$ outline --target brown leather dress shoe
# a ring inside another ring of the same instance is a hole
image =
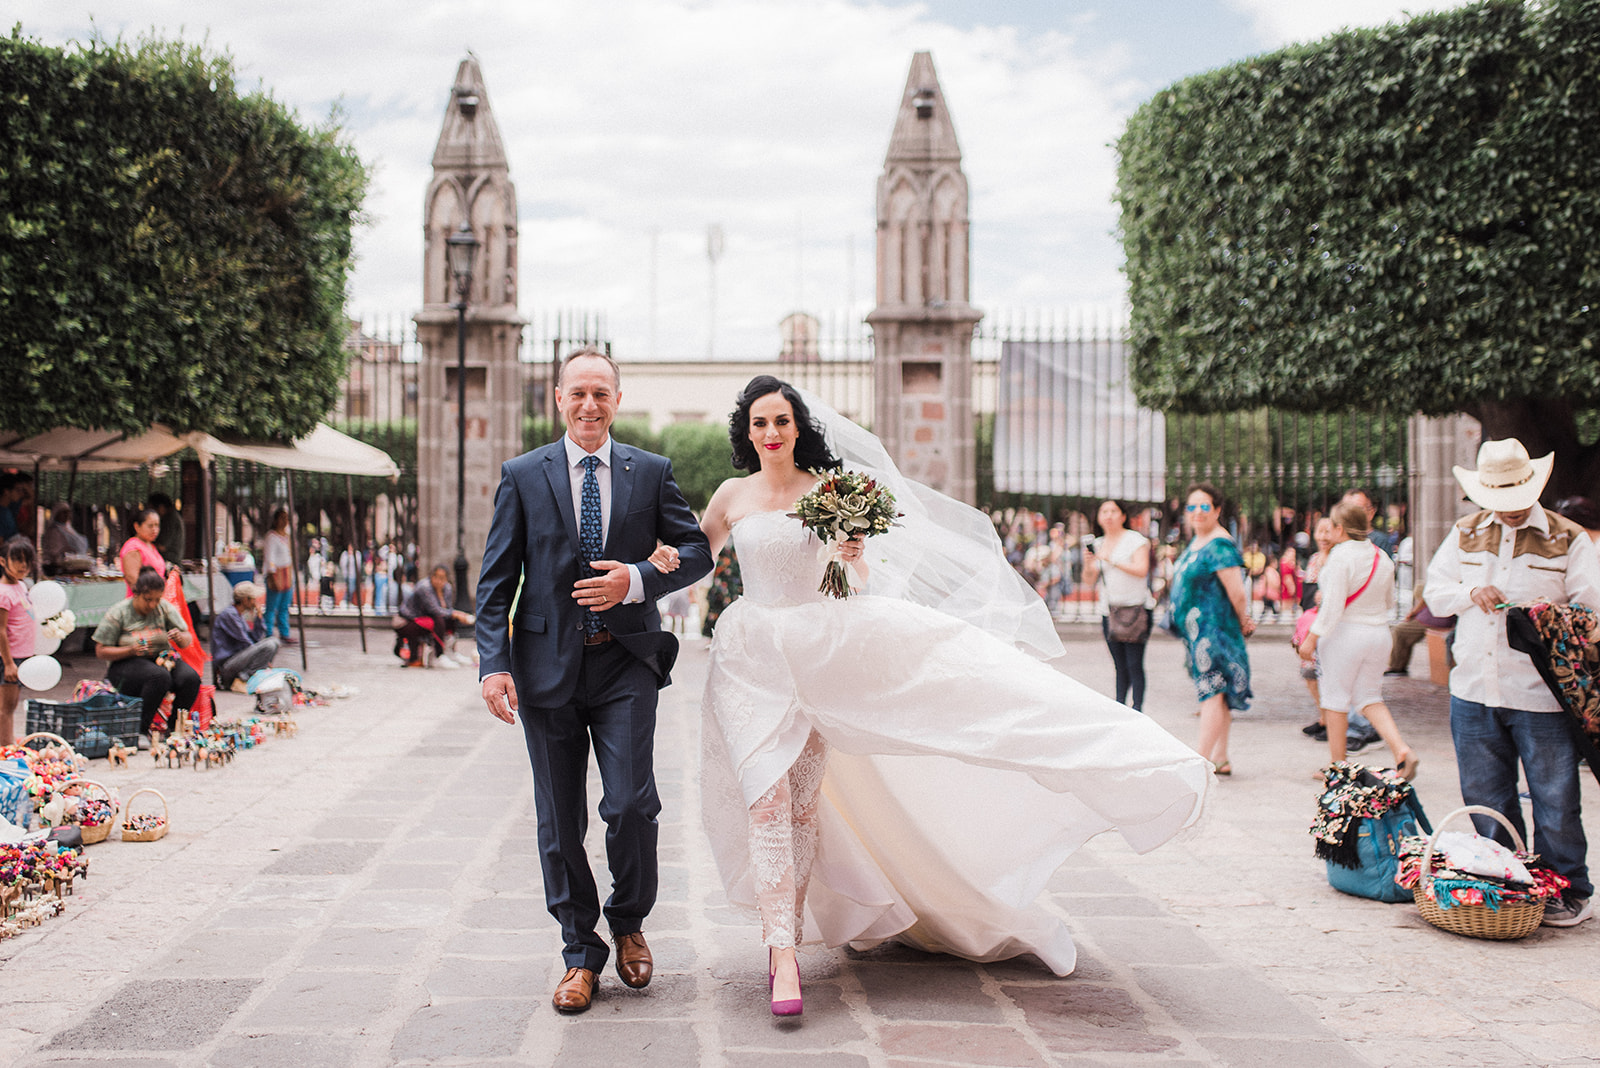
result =
[[[573,967],[568,969],[555,991],[552,1000],[554,1008],[563,1013],[574,1014],[584,1012],[590,1007],[597,984],[597,975],[594,971],[579,967]]]
[[[617,974],[624,984],[631,988],[644,988],[651,981],[653,962],[651,953],[641,931],[616,937],[617,958],[616,963]]]

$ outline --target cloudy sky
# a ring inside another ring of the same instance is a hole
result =
[[[971,185],[973,301],[994,312],[1116,307],[1123,291],[1112,198],[1115,141],[1128,114],[1155,91],[1177,79],[1350,25],[1376,25],[1462,0],[457,0],[342,0],[13,0],[7,15],[27,36],[53,43],[156,32],[231,54],[245,84],[260,83],[308,122],[324,122],[337,103],[349,139],[375,175],[351,286],[351,313],[404,320],[420,301],[421,211],[431,157],[457,65],[469,49],[479,58],[510,159],[521,211],[521,313],[536,319],[560,308],[603,312],[622,356],[676,358],[769,356],[778,348],[777,321],[795,309],[857,320],[873,305],[874,190],[913,51],[930,50],[958,132]],[[713,337],[705,234],[712,223],[725,231]]]

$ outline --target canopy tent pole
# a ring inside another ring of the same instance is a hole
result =
[[[307,670],[306,638],[303,615],[302,596],[299,581],[299,571],[295,548],[298,539],[296,532],[298,528],[293,489],[293,470],[285,470],[288,509],[290,517],[290,532],[289,545],[291,557],[292,586],[302,665],[302,671]]]
[[[39,496],[40,486],[40,462],[36,457],[33,470],[34,519],[33,544],[37,550],[34,555],[33,576],[35,583],[43,580],[42,563],[42,541],[43,525],[40,521],[41,517]]]
[[[215,596],[215,580],[221,573],[219,567],[215,577],[212,572],[214,545],[216,532],[215,521],[215,481],[216,465],[214,459],[203,466],[204,476],[201,489],[202,507],[207,518],[201,548],[201,555],[208,593],[209,630],[213,635],[216,619]]]
[[[350,548],[354,554],[355,572],[355,581],[354,600],[356,605],[362,652],[368,652],[364,623],[364,617],[362,604],[363,584],[363,570],[361,562],[361,551],[357,540],[358,535],[353,504],[353,492],[351,475],[345,474],[347,495],[346,500],[350,534],[352,541]]]

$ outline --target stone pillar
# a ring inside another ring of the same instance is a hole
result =
[[[915,53],[877,190],[876,307],[867,320],[874,333],[875,430],[906,475],[969,503],[976,501],[971,342],[982,313],[969,303],[968,189],[955,132],[928,52]]]
[[[1428,563],[1456,519],[1478,509],[1464,495],[1452,472],[1454,465],[1475,468],[1477,450],[1481,440],[1481,427],[1475,419],[1464,414],[1444,417],[1413,416],[1409,422],[1408,435],[1411,474],[1409,526],[1413,541],[1413,556],[1418,577],[1423,576]]]
[[[446,253],[446,239],[466,220],[479,242],[466,315],[466,476],[464,545],[470,582],[475,584],[490,522],[500,463],[522,451],[523,375],[517,357],[524,320],[517,314],[517,207],[506,156],[475,57],[461,62],[433,159],[433,174],[424,205],[423,309],[414,316],[422,355],[419,383],[418,471],[420,572],[440,563],[449,568],[456,552],[457,450],[457,332],[456,289]]]

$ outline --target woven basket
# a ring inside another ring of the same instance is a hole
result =
[[[1432,883],[1431,865],[1437,841],[1445,826],[1455,817],[1470,814],[1482,814],[1493,818],[1508,830],[1519,853],[1525,848],[1521,837],[1511,823],[1500,813],[1486,806],[1470,805],[1456,809],[1441,820],[1429,840],[1421,862],[1421,876],[1413,891],[1414,900],[1423,918],[1440,929],[1468,937],[1497,940],[1511,940],[1523,938],[1538,928],[1544,916],[1545,904],[1542,900],[1502,903],[1496,911],[1485,904],[1455,904],[1446,911],[1427,895]]]
[[[170,811],[164,795],[154,788],[142,788],[130,796],[124,806],[124,820],[121,837],[124,842],[146,842],[159,840],[167,835],[170,822]],[[162,820],[157,826],[143,830],[130,830],[126,821],[133,816],[134,800],[145,794],[154,795],[162,803]]]
[[[111,791],[101,783],[86,779],[73,779],[62,784],[61,788],[62,792],[82,793],[84,787],[90,787],[100,792],[111,807],[111,815],[104,823],[91,825],[78,823],[84,845],[97,844],[106,840],[116,820],[117,801]]]

